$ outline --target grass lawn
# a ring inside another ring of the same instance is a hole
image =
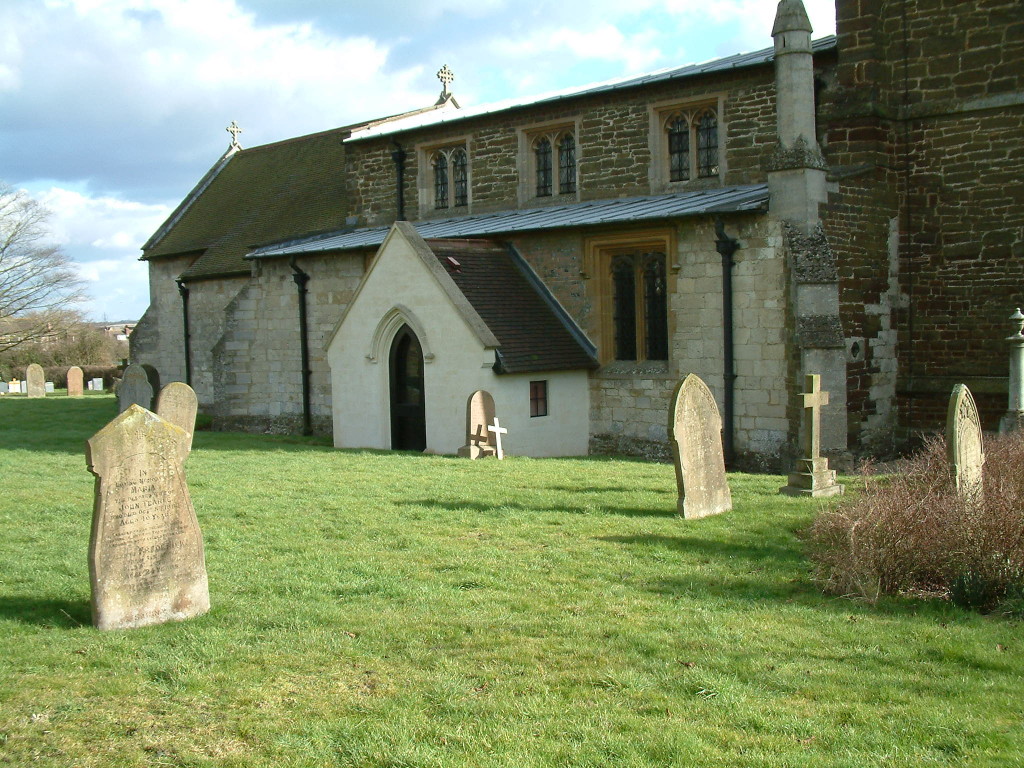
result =
[[[101,634],[90,626],[87,554],[94,480],[85,467],[83,442],[116,414],[114,397],[98,393],[82,399],[0,400],[0,766],[359,766],[378,768],[445,766],[1019,766],[1024,764],[1024,631],[1020,624],[911,600],[887,600],[876,606],[821,595],[812,584],[797,532],[810,521],[818,503],[777,495],[781,477],[731,474],[734,511],[694,522],[677,518],[672,466],[621,460],[467,460],[410,454],[339,451],[312,439],[199,433],[186,469],[204,537],[213,610],[195,621]]]

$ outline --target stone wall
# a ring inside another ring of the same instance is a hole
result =
[[[149,260],[150,305],[130,336],[130,360],[134,363],[151,365],[158,370],[162,383],[185,380],[182,302],[174,280],[190,263],[192,259],[185,257]]]
[[[214,414],[217,427],[269,432],[301,432],[303,416],[301,352],[298,293],[291,266],[284,259],[255,264],[253,276],[225,310],[226,326],[213,351],[215,360],[217,404]],[[300,258],[297,265],[310,276],[307,286],[307,320],[310,357],[311,419],[314,432],[329,433],[331,428],[331,398],[330,373],[326,359],[327,341],[348,305],[363,273],[364,256],[361,252]]]

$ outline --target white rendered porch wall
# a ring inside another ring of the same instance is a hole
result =
[[[427,453],[453,454],[465,443],[466,407],[470,395],[480,388],[488,391],[494,396],[497,417],[509,431],[502,441],[510,454],[535,456],[586,455],[589,435],[589,397],[586,371],[544,373],[498,376],[493,372],[494,350],[484,346],[406,240],[391,236],[331,341],[328,352],[333,394],[334,445],[343,448],[391,449],[389,353],[395,335],[405,322],[417,333],[425,358],[424,373]],[[529,381],[548,380],[549,416],[530,418]]]

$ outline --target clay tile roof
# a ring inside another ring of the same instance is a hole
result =
[[[214,167],[207,176],[144,248],[144,260],[193,253],[202,254],[183,274],[186,279],[205,278],[250,272],[250,266],[243,258],[254,246],[285,237],[340,229],[345,225],[346,205],[343,140],[349,129],[339,129],[239,151]]]
[[[545,287],[525,261],[513,248],[487,240],[475,239],[443,240],[433,239],[425,242],[500,343],[496,368],[499,373],[520,373],[591,368],[597,368],[595,350],[583,333]]]

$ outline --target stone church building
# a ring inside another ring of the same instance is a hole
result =
[[[912,431],[939,427],[952,384],[964,380],[975,394],[987,425],[994,427],[1006,406],[1008,317],[1024,300],[1024,22],[1018,0],[837,0],[837,36],[815,39],[800,0],[782,0],[763,50],[498,108],[459,105],[445,66],[438,103],[411,112],[247,149],[233,143],[142,249],[150,274],[151,304],[132,335],[132,360],[155,367],[162,381],[188,380],[219,428],[329,433],[340,447],[399,448],[454,454],[465,441],[466,400],[479,388],[492,393],[509,452],[524,455],[578,455],[593,450],[656,452],[665,446],[669,397],[677,380],[695,372],[712,388],[723,417],[723,441],[730,461],[777,465],[792,456],[800,424],[799,392],[804,373],[819,373],[832,398],[823,413],[822,447],[832,454],[887,450]]]

